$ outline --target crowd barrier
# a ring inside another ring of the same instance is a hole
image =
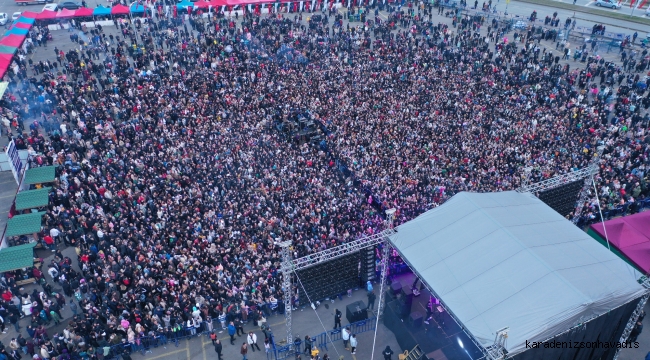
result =
[[[181,340],[204,336],[209,336],[210,329],[220,327],[219,321],[214,319],[210,327],[207,322],[203,322],[201,328],[192,330],[187,328],[179,329],[166,334],[159,334],[152,336],[137,337],[134,342],[123,341],[117,344],[98,348],[97,351],[101,358],[105,360],[118,360],[122,359],[122,355],[125,351],[130,354],[139,352],[143,355],[151,353],[153,349],[161,347],[165,348],[169,345],[179,346]],[[273,333],[270,331],[271,341],[271,349],[266,354],[268,360],[284,360],[296,355],[296,350],[301,352],[305,349],[303,342],[300,349],[296,349],[294,344],[287,344],[279,346],[275,342]],[[341,340],[341,330],[330,330],[311,337],[313,347],[316,347],[322,351],[328,351],[328,345]],[[376,317],[348,324],[347,326],[353,334],[357,334],[370,331],[374,331],[376,326]],[[83,360],[88,359],[90,355],[82,352],[78,354],[74,354],[73,359],[78,359]],[[260,345],[263,348],[263,339]]]

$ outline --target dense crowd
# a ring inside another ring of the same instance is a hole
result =
[[[52,285],[44,282],[43,292],[22,293],[12,273],[4,276],[1,315],[7,325],[23,315],[32,317],[26,338],[15,339],[17,346],[35,357],[69,359],[71,354],[104,355],[102,348],[122,343],[135,345],[150,335],[173,340],[179,331],[211,331],[213,323],[224,330],[250,320],[259,324],[274,311],[282,311],[277,240],[292,239],[294,257],[300,257],[382,229],[382,209],[396,208],[398,225],[439,204],[460,191],[503,191],[586,167],[596,157],[600,168],[597,183],[603,205],[637,211],[633,205],[648,195],[648,97],[640,67],[627,68],[594,55],[582,63],[565,63],[539,43],[554,40],[530,28],[514,34],[503,23],[466,16],[453,17],[453,27],[436,20],[444,11],[431,6],[409,6],[391,10],[390,18],[350,28],[336,12],[319,13],[319,21],[301,22],[314,14],[249,15],[240,21],[192,14],[188,22],[158,16],[132,24],[116,21],[121,35],[114,36],[96,28],[76,49],[66,53],[54,47],[55,59],[29,65],[23,56],[8,75],[12,84],[4,100],[3,131],[21,147],[29,150],[33,166],[57,165],[57,174],[40,240],[56,254],[46,270],[61,293],[53,297]],[[316,144],[286,135],[277,125],[306,114],[322,125],[323,142]],[[69,305],[75,314],[64,332],[49,335],[43,325],[61,321],[60,309]],[[583,223],[597,219],[597,208],[592,200],[584,204]],[[76,247],[79,259],[66,258],[56,244]],[[640,54],[625,53],[626,58],[648,63]],[[33,124],[16,136],[26,118]],[[342,162],[351,172],[338,171]],[[80,273],[71,264],[78,260]]]

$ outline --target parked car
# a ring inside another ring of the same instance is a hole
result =
[[[54,1],[52,0],[15,0],[16,5],[23,6],[31,5],[36,4],[52,3]]]
[[[620,8],[620,5],[616,2],[612,0],[596,0],[596,1],[595,5],[598,6],[602,7],[606,7],[614,9],[616,9]]]
[[[0,13],[0,25],[6,25],[6,24],[8,20],[8,15],[5,13]]]
[[[81,3],[79,3],[72,1],[63,1],[65,2],[60,2],[58,5],[58,9],[65,9],[74,10],[78,9],[82,7]]]
[[[12,15],[12,22],[17,20],[21,16],[22,12],[14,12]]]
[[[47,4],[43,7],[42,11],[48,10],[51,11],[57,11],[58,7],[58,5],[56,4],[50,3],[52,4]]]

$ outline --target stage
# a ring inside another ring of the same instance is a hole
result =
[[[442,307],[435,306],[428,324],[426,323],[427,305],[431,297],[429,293],[419,281],[416,287],[422,289],[419,296],[411,296],[411,289],[415,279],[415,275],[411,273],[403,273],[390,278],[391,287],[387,289],[384,323],[395,335],[402,349],[411,349],[418,344],[428,358],[437,360],[476,359],[483,357],[481,352],[451,317]],[[412,299],[410,310],[408,304],[408,298]],[[402,290],[396,291],[400,286]]]

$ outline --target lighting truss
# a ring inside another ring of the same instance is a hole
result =
[[[595,164],[591,165],[578,171],[574,171],[532,184],[527,184],[517,189],[518,192],[523,193],[530,192],[528,193],[536,194],[540,192],[554,188],[583,179],[590,177],[597,172],[598,168]]]
[[[365,237],[325,250],[296,259],[287,263],[284,260],[279,271],[283,273],[297,271],[310,267],[338,258],[357,252],[365,248],[380,244],[386,242],[389,237],[396,233],[395,229],[389,228],[381,232]]]
[[[292,291],[291,272],[284,272],[282,278],[282,287],[284,290],[283,296],[285,321],[287,330],[287,344],[293,344],[292,331],[292,319],[291,315],[292,307]],[[283,241],[277,244],[281,248],[282,262],[283,265],[291,262],[291,256],[290,247],[293,241],[289,240],[287,241]]]
[[[290,248],[292,244],[292,240],[283,241],[275,244],[281,248],[282,262],[279,270],[282,274],[282,286],[284,290],[283,299],[285,307],[285,322],[287,330],[287,344],[293,344],[291,311],[292,307],[292,292],[291,273],[303,269],[357,252],[365,248],[383,243],[390,244],[389,237],[397,232],[393,228],[393,222],[395,209],[390,209],[386,211],[387,216],[386,223],[386,230],[326,250],[293,260],[291,258]]]

